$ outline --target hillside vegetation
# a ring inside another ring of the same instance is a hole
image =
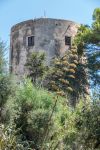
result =
[[[0,150],[100,150],[100,86],[100,50],[100,8],[96,8],[93,13],[93,22],[91,27],[85,25],[81,25],[75,38],[72,44],[71,49],[66,52],[62,57],[60,56],[52,60],[53,62],[51,66],[45,66],[45,54],[35,52],[31,54],[25,66],[29,71],[28,77],[23,77],[22,80],[16,83],[16,77],[13,75],[8,73],[7,65],[7,61],[5,56],[6,50],[4,42],[0,41]],[[87,58],[87,61],[83,62],[83,58]]]

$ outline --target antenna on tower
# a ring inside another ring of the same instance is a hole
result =
[[[44,18],[46,18],[46,11],[44,9]]]

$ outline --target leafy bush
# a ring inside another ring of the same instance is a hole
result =
[[[58,99],[55,95],[48,92],[38,87],[37,88],[33,86],[30,80],[25,80],[25,82],[19,86],[16,92],[15,96],[9,98],[7,105],[6,105],[9,111],[11,120],[10,121],[16,125],[16,129],[19,130],[18,136],[20,134],[22,141],[28,141],[28,142],[32,148],[39,149],[43,146],[48,147],[47,145],[51,143],[52,142],[51,138],[52,136],[52,139],[58,136],[59,131],[61,127],[61,120],[60,116],[61,116],[64,110],[63,106],[60,102],[61,100],[60,96]]]
[[[6,121],[7,118],[5,112],[5,105],[7,101],[10,94],[11,94],[11,88],[12,90],[11,85],[10,77],[6,75],[0,75],[0,122],[2,122]]]
[[[29,150],[27,146],[27,149],[25,148],[24,147],[20,142],[20,140],[19,142],[16,135],[16,131],[12,128],[9,126],[5,127],[2,123],[0,126],[0,150],[26,150],[24,149]]]
[[[62,98],[59,96],[53,94],[41,88],[33,86],[30,80],[25,80],[25,82],[20,85],[18,85],[18,89],[16,91],[15,95],[11,96],[8,101],[6,105],[6,109],[9,111],[10,117],[10,124],[14,124],[15,126],[15,131],[17,131],[16,135],[20,140],[25,149],[27,146],[33,149],[38,150],[46,150],[51,149],[49,150],[57,149],[61,149],[70,150],[75,149],[79,150],[82,149],[90,150],[99,149],[100,144],[99,146],[100,141],[99,137],[100,133],[100,126],[99,128],[100,120],[100,114],[99,101],[95,103],[97,104],[86,102],[84,100],[80,100],[80,103],[74,108],[67,106],[67,102]]]
[[[90,104],[92,105],[86,106],[85,106],[81,109],[80,113],[77,117],[76,121],[75,122],[75,126],[77,130],[78,141],[79,145],[82,145],[83,149],[94,149],[92,150],[96,149],[100,149],[100,101],[97,101],[97,102]]]

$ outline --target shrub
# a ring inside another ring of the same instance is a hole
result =
[[[64,109],[65,108],[62,108],[63,105],[59,102],[61,98],[56,98],[56,96],[45,90],[38,87],[34,87],[31,82],[30,80],[25,80],[25,82],[19,86],[15,96],[14,97],[10,97],[8,103],[7,102],[7,107],[9,111],[11,118],[10,116],[10,121],[14,124],[15,124],[17,130],[19,130],[18,135],[20,135],[22,140],[22,141],[26,141],[31,145],[29,146],[36,149],[40,149],[40,147],[45,146],[46,148],[49,142],[49,145],[52,141],[51,139],[55,138],[59,132],[61,124],[60,125],[61,120],[60,116],[61,116]],[[56,128],[57,130],[57,131],[55,130]],[[57,101],[57,106],[56,104]]]
[[[11,96],[8,101],[6,106],[9,112],[10,116],[10,124],[14,124],[15,126],[15,130],[19,132],[17,132],[17,138],[18,136],[21,141],[22,144],[26,149],[27,145],[31,148],[37,150],[46,150],[51,149],[49,150],[58,149],[67,149],[71,150],[76,148],[78,150],[83,149],[90,150],[99,149],[99,141],[100,141],[99,137],[100,127],[99,128],[100,120],[100,113],[99,102],[95,104],[86,102],[82,99],[79,104],[76,105],[76,108],[69,107],[66,100],[65,99],[58,96],[47,91],[42,88],[37,87],[33,86],[30,80],[25,80],[24,84],[19,85],[17,90],[16,91],[15,95]]]
[[[6,75],[0,75],[0,122],[2,122],[2,123],[6,121],[7,117],[6,116],[5,109],[5,105],[7,101],[9,96],[11,93],[11,84],[10,77]]]
[[[27,149],[25,148],[24,147],[20,141],[19,142],[16,135],[16,131],[10,126],[6,126],[2,124],[0,124],[0,150],[29,150],[28,146]]]

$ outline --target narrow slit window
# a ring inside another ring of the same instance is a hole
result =
[[[30,36],[29,38],[28,36],[28,46],[34,46],[34,36]]]
[[[65,45],[67,45],[71,46],[71,37],[65,36]]]

